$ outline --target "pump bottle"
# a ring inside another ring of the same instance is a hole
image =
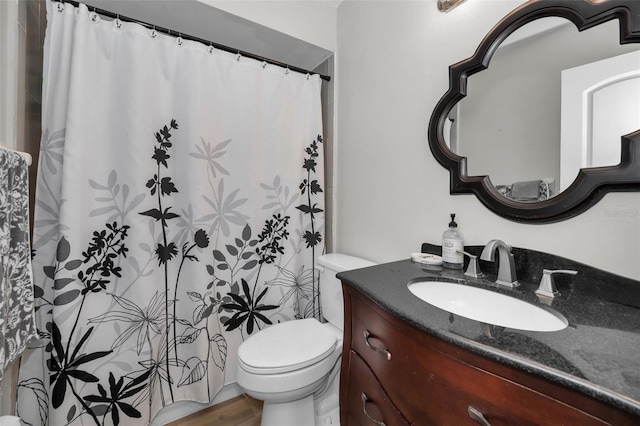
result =
[[[449,224],[449,228],[443,233],[442,242],[442,252],[443,266],[448,268],[457,269],[463,269],[464,259],[462,252],[464,249],[464,242],[462,233],[457,228],[457,224],[455,221],[455,214],[451,213],[451,221]]]

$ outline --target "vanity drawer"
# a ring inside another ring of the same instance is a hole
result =
[[[404,426],[409,424],[392,402],[374,375],[363,360],[354,352],[350,350],[349,357],[349,369],[348,388],[346,391],[348,395],[348,405],[346,409],[349,420],[349,425],[364,425],[362,426],[375,425],[377,421],[383,423],[387,426]]]
[[[457,356],[461,350],[421,331],[400,322],[366,298],[351,293],[351,348],[360,355],[379,381],[390,399],[409,422],[422,425],[476,424],[468,414],[469,407],[481,412],[491,425],[599,425],[607,424],[588,414],[545,395],[468,363],[468,355],[463,362]],[[441,350],[446,344],[450,347],[445,353]]]

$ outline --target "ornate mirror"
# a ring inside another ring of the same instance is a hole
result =
[[[607,0],[598,2],[589,0],[533,0],[516,9],[497,24],[485,37],[473,56],[450,67],[450,87],[434,109],[429,126],[429,142],[431,150],[438,162],[451,172],[450,189],[451,194],[474,193],[484,205],[499,215],[518,222],[545,223],[568,219],[588,209],[610,191],[640,191],[640,0]]]

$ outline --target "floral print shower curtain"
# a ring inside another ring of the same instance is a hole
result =
[[[316,259],[323,247],[323,171],[319,77],[299,74],[217,50],[201,44],[166,36],[138,25],[102,19],[86,7],[48,2],[43,95],[43,132],[38,173],[33,240],[33,266],[39,338],[23,359],[18,388],[18,413],[27,424],[146,425],[161,408],[178,400],[209,402],[224,385],[235,382],[236,355],[239,344],[259,330],[282,321],[319,316]]]

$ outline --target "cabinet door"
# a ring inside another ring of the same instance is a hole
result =
[[[355,352],[350,351],[349,356],[349,377],[346,391],[348,395],[347,413],[349,425],[405,426],[409,424],[390,400],[378,381],[366,364]]]
[[[396,326],[397,320],[388,314],[378,311],[371,302],[352,296],[351,317],[351,348],[359,354],[381,384],[390,400],[410,423],[425,425],[452,425],[477,424],[479,420],[473,420],[469,412],[474,410],[482,414],[491,425],[600,425],[605,423],[579,410],[511,381],[456,359],[454,346],[450,354],[445,354],[424,343],[430,339],[436,339],[416,329]],[[407,329],[413,330],[413,335],[406,333]]]

